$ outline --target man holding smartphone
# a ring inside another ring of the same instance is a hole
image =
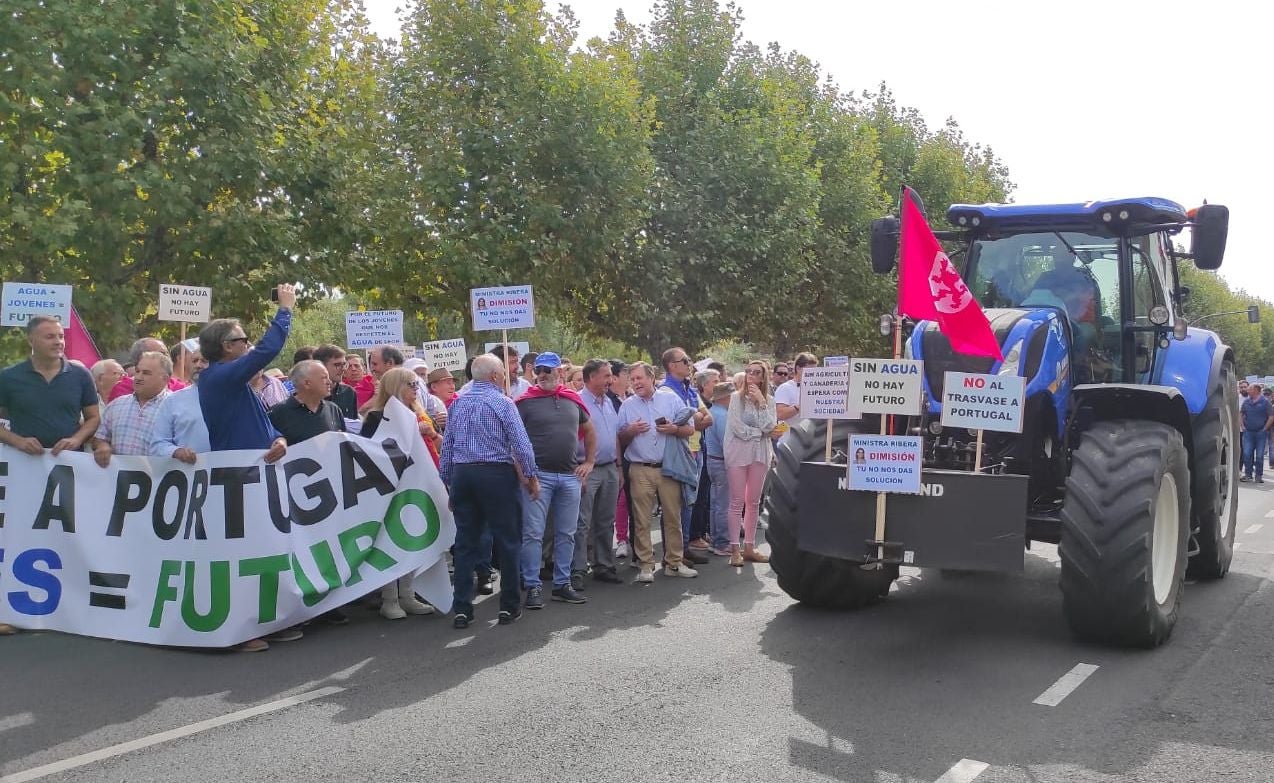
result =
[[[681,486],[675,479],[662,475],[662,463],[667,437],[689,438],[695,431],[694,423],[678,425],[674,422],[684,405],[676,393],[665,387],[656,388],[653,367],[643,362],[631,365],[629,376],[634,394],[621,405],[618,436],[630,466],[628,492],[631,499],[634,529],[633,548],[640,570],[636,582],[653,583],[654,566],[651,526],[655,499],[659,500],[662,509],[665,576],[688,578],[697,577],[699,572],[684,563],[684,546],[681,521]]]

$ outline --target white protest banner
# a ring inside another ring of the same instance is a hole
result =
[[[415,347],[416,346],[404,344],[399,346],[399,350],[403,354],[404,360],[415,358],[417,351]]]
[[[1245,380],[1250,384],[1255,383],[1259,383],[1261,380],[1261,376],[1255,375],[1246,375]]]
[[[524,356],[530,352],[530,347],[528,342],[524,341],[510,341],[508,344],[516,351],[519,357]],[[489,342],[485,344],[484,352],[489,352],[498,346],[503,344],[499,342]]]
[[[851,365],[849,409],[862,413],[917,415],[920,411],[922,395],[922,362],[917,360],[887,359],[853,359]]]
[[[463,370],[466,362],[466,345],[463,338],[450,339],[427,342],[422,345],[423,358],[427,363],[431,370],[444,369],[451,371]]]
[[[824,367],[840,367],[849,365],[849,356],[827,356],[824,360]]]
[[[372,348],[382,345],[391,345],[395,346],[403,344],[403,312],[399,310],[384,310],[380,311],[349,311],[346,315],[347,348],[352,350]]]
[[[160,284],[158,301],[158,320],[192,323],[205,323],[212,320],[212,288],[171,284]]]
[[[284,459],[265,465],[262,450],[201,453],[192,466],[171,459],[117,456],[103,469],[85,452],[33,457],[10,447],[0,448],[0,481],[7,487],[0,538],[0,622],[28,629],[43,629],[158,645],[227,647],[295,625],[355,600],[400,577],[415,574],[415,589],[441,611],[450,610],[451,594],[444,555],[454,540],[455,529],[442,482],[416,428],[416,416],[393,398],[375,441],[331,432],[289,448]]]
[[[848,471],[849,489],[889,493],[919,494],[921,489],[921,478],[923,463],[923,439],[918,436],[904,436],[861,434],[852,434],[849,441],[850,455]]]
[[[849,367],[808,367],[804,369],[800,386],[799,409],[803,417],[814,419],[856,419],[861,417],[849,409]]]
[[[24,327],[30,318],[37,315],[47,315],[55,317],[64,325],[70,325],[72,286],[37,283],[4,282],[0,307],[0,325],[7,326]]]
[[[471,309],[475,331],[498,330],[521,328],[530,328],[534,326],[534,310],[532,285],[502,287],[480,288],[471,289]]]
[[[973,374],[954,372],[945,372],[941,422],[944,427],[961,427],[967,429],[1021,433],[1023,425],[1022,415],[1025,389],[1025,378],[1015,375]]]
[[[1274,376],[1265,376],[1258,382],[1264,387],[1268,387],[1274,385]]]

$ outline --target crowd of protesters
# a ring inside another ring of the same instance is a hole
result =
[[[0,442],[30,454],[84,449],[104,468],[116,454],[166,457],[193,464],[201,451],[260,450],[269,464],[285,457],[288,448],[329,431],[373,436],[393,398],[416,414],[418,430],[448,490],[455,521],[453,625],[462,629],[474,621],[474,596],[500,590],[498,622],[507,624],[551,601],[585,604],[586,581],[622,583],[621,563],[636,568],[635,583],[692,578],[716,556],[737,567],[769,561],[756,541],[763,485],[779,438],[800,419],[798,386],[802,371],[819,361],[805,352],[789,364],[753,360],[731,377],[720,362],[695,360],[678,346],[662,352],[660,366],[596,358],[579,365],[551,351],[521,355],[508,344],[468,360],[462,387],[450,371],[413,358],[388,345],[370,349],[363,358],[332,344],[296,350],[288,375],[273,367],[289,335],[296,292],[289,285],[278,286],[278,312],[255,344],[237,319],[217,319],[194,338],[170,347],[152,336],[136,341],[123,363],[107,358],[88,368],[66,359],[63,326],[51,317],[31,317],[26,327],[31,357],[0,372]],[[384,587],[373,599],[387,620],[435,612],[414,594],[410,575]],[[296,626],[238,646],[245,652],[304,637]],[[345,611],[333,610],[318,619],[333,624],[348,623]],[[659,524],[662,544],[658,563],[652,528]],[[0,623],[0,635],[17,631]]]

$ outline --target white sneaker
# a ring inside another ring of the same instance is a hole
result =
[[[393,600],[383,601],[380,610],[380,615],[386,619],[393,620],[403,619],[408,615],[400,605],[399,600]]]
[[[629,555],[629,549],[628,542],[624,541],[618,543],[614,550],[614,556],[617,558],[627,558]]]
[[[637,576],[635,581],[638,583],[651,583],[654,581],[653,574],[653,570],[643,568]]]
[[[666,566],[663,571],[664,576],[670,577],[693,578],[698,576],[698,571],[684,564],[678,567]]]

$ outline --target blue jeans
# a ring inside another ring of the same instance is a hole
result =
[[[711,482],[711,503],[710,532],[712,547],[727,552],[731,543],[739,543],[729,541],[728,526],[729,490],[726,465],[723,459],[707,457],[707,468]]]
[[[1243,431],[1242,436],[1242,466],[1244,475],[1250,478],[1254,473],[1257,478],[1263,477],[1263,467],[1268,434],[1263,431]]]
[[[579,480],[573,473],[562,474],[541,472],[539,476],[540,498],[534,502],[525,488],[521,489],[523,508],[523,528],[521,554],[522,580],[527,588],[541,586],[540,570],[543,556],[543,538],[547,520],[551,517],[553,524],[553,541],[554,587],[570,584],[571,567],[575,549],[575,536],[578,520],[581,492]]]
[[[456,527],[456,538],[454,550],[454,585],[453,612],[473,617],[474,573],[477,562],[490,559],[492,540],[499,555],[501,575],[500,609],[516,612],[520,606],[521,594],[518,586],[519,520],[517,491],[520,483],[512,465],[470,464],[455,464],[450,490],[450,496]]]

